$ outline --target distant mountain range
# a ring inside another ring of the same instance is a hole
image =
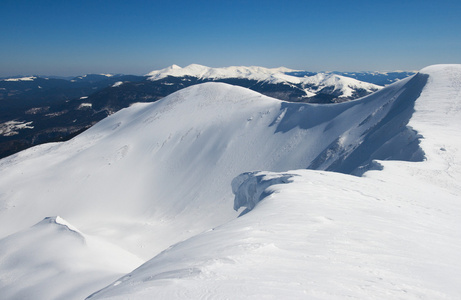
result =
[[[408,76],[413,73],[405,72],[379,73],[375,72],[347,73],[317,73],[293,70],[285,68],[241,67],[213,68],[194,64],[184,68],[174,65],[164,69],[151,72],[145,76],[126,75],[92,74],[70,78],[60,78],[33,76],[0,79],[0,159],[34,145],[46,142],[66,140],[81,132],[111,114],[136,102],[154,102],[178,90],[196,84],[213,81],[227,83],[248,88],[268,96],[291,102],[330,103],[342,102],[358,98],[379,90],[381,86],[371,83],[371,81],[388,83]],[[354,78],[368,79],[358,80]]]

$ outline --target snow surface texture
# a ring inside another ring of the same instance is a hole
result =
[[[331,93],[343,98],[347,98],[353,96],[353,92],[358,89],[362,89],[370,93],[381,89],[381,86],[376,85],[360,81],[352,78],[334,74],[319,73],[312,76],[298,77],[285,74],[291,72],[295,72],[295,70],[288,69],[284,67],[274,68],[235,66],[223,68],[212,68],[196,64],[192,64],[184,68],[174,65],[164,69],[155,71],[148,73],[149,79],[153,81],[165,78],[169,76],[176,77],[182,77],[187,76],[196,77],[200,79],[209,79],[214,80],[230,78],[242,78],[266,82],[274,84],[291,84],[300,85],[304,88],[306,95],[310,97],[315,96],[317,92],[327,89],[331,90]]]
[[[42,247],[59,247],[62,235],[54,232],[48,239],[36,240],[23,234],[25,229],[47,216],[61,215],[87,236],[114,245],[103,248],[108,257],[123,249],[149,261],[98,292],[117,271],[109,270],[109,276],[88,289],[92,299],[256,298],[373,299],[405,298],[409,299],[460,298],[461,264],[457,258],[461,249],[460,219],[460,165],[458,152],[460,148],[460,65],[428,67],[413,77],[398,82],[360,100],[332,105],[315,105],[281,102],[242,88],[216,83],[207,83],[182,90],[155,103],[134,105],[115,114],[68,142],[38,146],[0,160],[0,238],[0,275],[0,294],[7,290],[11,300],[32,285],[26,274],[37,273],[33,281],[38,299],[59,299],[59,295],[45,295],[46,291],[58,290],[69,299],[81,299],[80,289],[91,268],[86,266],[80,274],[64,261],[81,262],[84,249],[68,253],[72,258],[61,260],[44,251],[38,257],[22,243]],[[52,274],[37,272],[41,267],[35,262],[48,260],[73,276],[71,281],[56,281]],[[14,270],[4,265],[15,261],[7,254],[22,249],[21,268]],[[307,167],[344,173],[305,170],[287,171]],[[71,229],[71,237],[79,241],[77,230]],[[367,171],[364,177],[349,176]],[[24,280],[6,280],[21,276]]]

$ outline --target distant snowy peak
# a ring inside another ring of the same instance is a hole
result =
[[[244,78],[258,80],[267,80],[271,75],[275,74],[296,71],[284,67],[274,68],[268,68],[253,66],[248,67],[244,66],[235,66],[219,68],[213,68],[197,64],[192,64],[183,68],[179,66],[175,65],[159,70],[153,71],[147,74],[152,81],[158,80],[169,76],[178,77],[190,76],[202,79],[212,79],[235,78]]]
[[[212,68],[196,64],[192,64],[182,69],[180,66],[174,65],[161,70],[151,72],[147,75],[149,80],[154,81],[163,79],[167,77],[194,77],[200,80],[210,80],[214,81],[228,79],[246,79],[271,84],[284,84],[300,90],[305,94],[305,98],[313,97],[319,94],[325,94],[344,99],[354,99],[376,91],[382,88],[381,86],[332,73],[317,73],[302,77],[289,74],[301,72],[283,67],[275,68],[267,68],[254,66],[248,67],[242,66],[238,67],[234,66],[223,68]]]
[[[33,81],[38,77],[33,76],[29,76],[27,77],[13,78],[1,79],[0,81],[14,82],[25,81]]]
[[[319,91],[325,88],[333,88],[333,92],[344,98],[352,97],[354,93],[358,90],[363,90],[367,92],[374,92],[381,89],[381,86],[347,77],[335,74],[319,73],[315,75],[301,78],[301,82],[305,85],[314,85],[319,87],[318,89]]]

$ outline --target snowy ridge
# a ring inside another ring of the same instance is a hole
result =
[[[333,87],[333,91],[337,94],[344,98],[351,97],[353,93],[353,89],[363,89],[369,91],[376,91],[382,88],[374,84],[368,83],[351,78],[335,74],[318,73],[318,74],[311,76],[302,78],[301,81],[304,85],[315,85],[320,87],[316,90],[321,90],[324,88]]]
[[[312,76],[298,77],[285,74],[296,71],[283,67],[270,69],[262,67],[240,67],[212,68],[196,64],[192,64],[184,68],[174,65],[161,70],[151,72],[146,75],[153,81],[162,79],[169,76],[178,77],[190,76],[202,79],[214,80],[234,78],[262,81],[273,84],[285,84],[298,85],[305,91],[307,96],[311,97],[325,89],[330,93],[338,97],[347,98],[352,97],[355,90],[363,90],[369,93],[376,91],[383,87],[373,84],[364,82],[348,77],[335,74],[319,73]]]
[[[461,266],[456,257],[461,249],[459,195],[461,178],[459,156],[461,65],[431,67],[410,78],[397,82],[363,99],[332,105],[318,105],[282,102],[242,88],[220,83],[207,83],[186,88],[155,103],[134,105],[114,114],[68,142],[41,145],[0,160],[0,238],[0,250],[5,244],[11,253],[24,248],[16,237],[29,226],[50,215],[62,215],[83,232],[89,247],[89,236],[115,245],[148,261],[130,273],[123,273],[106,288],[94,287],[85,296],[95,299],[265,298],[306,298],[341,299],[346,296],[364,299],[413,298],[460,298],[458,283]],[[81,299],[82,295],[72,293],[81,286],[70,281],[39,280],[41,290],[53,291],[59,285],[66,291],[66,299]],[[0,282],[13,291],[21,291],[30,281],[9,281],[3,277]],[[28,233],[22,240],[35,246],[56,245],[42,240],[38,244]],[[64,261],[85,261],[79,254],[69,253]],[[22,258],[25,272],[34,268],[28,261],[29,250]],[[54,260],[46,251],[37,261]],[[114,247],[101,247],[107,255],[116,252]],[[59,296],[39,295],[36,299],[60,299]],[[8,267],[0,264],[0,274],[10,274]],[[7,255],[0,261],[7,262],[12,258]],[[63,271],[73,268],[65,263]],[[64,227],[57,223],[49,228]]]
[[[249,67],[241,66],[235,66],[220,68],[213,68],[196,64],[191,64],[184,68],[176,65],[173,65],[169,67],[146,74],[150,80],[158,80],[168,76],[179,77],[190,76],[200,78],[218,79],[223,78],[245,78],[257,80],[265,80],[273,74],[296,71],[284,67],[274,68],[268,68],[253,66]]]
[[[346,298],[367,299],[455,299],[461,296],[459,285],[461,266],[457,257],[461,248],[460,193],[461,165],[454,156],[459,150],[461,139],[460,133],[461,66],[432,66],[422,70],[418,76],[422,79],[428,76],[428,80],[418,97],[410,124],[425,133],[422,144],[427,160],[419,162],[383,161],[384,170],[366,172],[364,177],[309,170],[299,170],[280,173],[264,172],[245,173],[235,178],[232,184],[236,207],[245,206],[254,209],[241,217],[169,248],[129,274],[88,298],[92,299],[148,299],[153,296],[171,299],[210,297],[249,299],[272,298],[297,299],[342,299]],[[400,93],[415,92],[414,85],[403,86]],[[437,135],[444,126],[447,134]],[[439,114],[446,118],[439,123]],[[438,180],[434,174],[443,175]]]
[[[458,284],[461,266],[457,259],[460,248],[459,225],[460,207],[456,196],[431,185],[425,186],[416,180],[406,180],[393,171],[384,183],[382,178],[360,178],[342,174],[305,170],[284,172],[292,179],[283,185],[276,181],[279,173],[262,172],[256,175],[271,177],[275,185],[266,186],[267,195],[252,211],[239,218],[173,246],[87,299],[148,299],[153,296],[165,299],[199,298],[203,297],[251,299],[272,298],[297,299],[399,299],[456,299],[461,293]],[[395,176],[396,180],[388,179]]]

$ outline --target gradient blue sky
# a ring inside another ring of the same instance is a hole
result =
[[[173,64],[183,66],[194,63],[217,67],[235,65],[256,65],[270,67],[284,66],[296,69],[315,71],[335,70],[342,71],[377,70],[418,70],[427,65],[439,63],[461,63],[461,1],[427,0],[351,1],[320,0],[314,1],[238,1],[187,1],[93,0],[89,1],[57,0],[0,0],[0,76],[41,74],[48,75],[77,75],[89,73],[112,73],[141,74]]]

